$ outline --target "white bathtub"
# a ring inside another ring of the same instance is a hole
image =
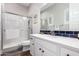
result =
[[[25,46],[30,45],[30,40],[26,40],[28,41],[18,42],[20,43],[16,42],[18,43],[13,43],[5,45],[3,48],[3,52],[7,52],[15,50],[16,50],[22,45],[23,46],[27,45]]]

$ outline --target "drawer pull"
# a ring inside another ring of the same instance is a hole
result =
[[[67,56],[70,56],[68,53]]]
[[[29,38],[32,40],[33,40],[33,38]]]
[[[43,53],[46,51],[42,50],[42,54]]]
[[[34,45],[34,43],[31,44]]]
[[[38,49],[41,50],[41,48]]]

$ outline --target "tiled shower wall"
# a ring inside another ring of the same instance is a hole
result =
[[[58,36],[62,36],[69,37],[78,38],[78,35],[79,31],[54,31],[54,34]]]
[[[39,31],[45,34],[48,34],[59,36],[69,37],[78,38],[78,35],[79,31],[51,31],[53,32],[49,31],[48,31],[43,30]],[[52,34],[52,33],[53,33],[54,34]]]

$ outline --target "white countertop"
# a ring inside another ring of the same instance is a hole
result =
[[[71,49],[72,49],[77,52],[79,52],[79,40],[76,38],[72,38],[59,36],[55,36],[43,34],[31,34],[32,37],[34,37],[45,40],[49,41],[53,43],[55,43],[68,48]]]

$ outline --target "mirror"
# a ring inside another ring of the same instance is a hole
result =
[[[54,3],[50,4],[46,4],[43,8],[42,6],[40,14],[41,16],[41,30],[45,30],[58,31],[56,30],[61,31],[79,31],[79,19],[78,21],[79,17],[79,3]],[[46,9],[46,7],[47,7],[47,8]]]
[[[51,4],[46,4],[43,8],[42,6],[40,14],[41,16],[41,30],[45,30],[56,31],[79,31],[79,3],[51,3],[53,4],[49,3]]]
[[[70,3],[69,6],[69,30],[72,31],[79,31],[79,3]]]
[[[43,6],[43,10],[41,12],[41,30],[52,30],[50,31],[57,30],[68,30],[69,24],[69,4],[67,3],[56,3],[52,4],[47,8],[45,10]],[[47,7],[46,5],[45,7]]]

